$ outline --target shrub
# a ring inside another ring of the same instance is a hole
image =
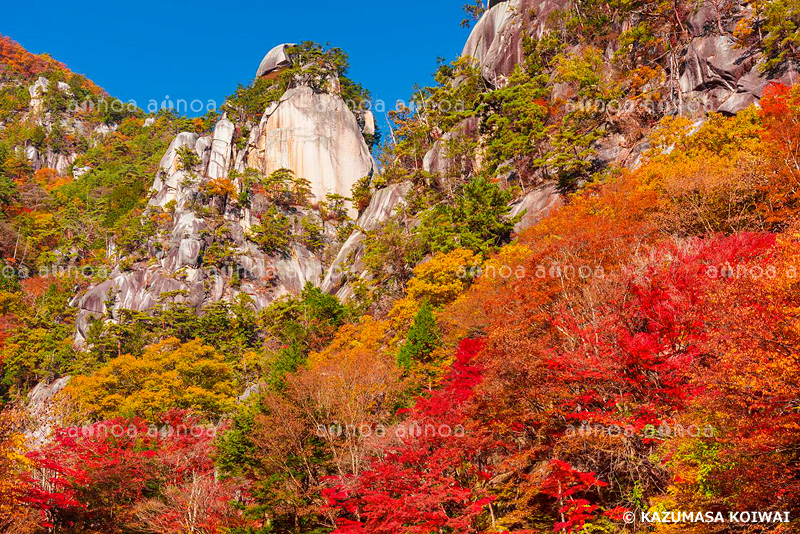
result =
[[[248,239],[257,244],[262,251],[268,254],[286,253],[291,241],[291,225],[289,219],[274,206],[271,206],[261,217],[260,224],[253,226],[248,235]]]
[[[178,162],[177,168],[180,170],[190,171],[202,163],[200,158],[195,151],[187,146],[185,145],[178,148],[176,151]]]

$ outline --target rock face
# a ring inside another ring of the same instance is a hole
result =
[[[447,152],[447,142],[459,137],[463,137],[473,139],[477,139],[480,122],[479,117],[470,117],[460,122],[454,129],[446,133],[439,139],[434,144],[424,157],[423,162],[423,167],[426,172],[437,174],[446,174],[451,171],[454,163],[452,159]]]
[[[738,47],[733,39],[726,35],[703,35],[694,38],[686,49],[679,78],[681,91],[686,94],[688,98],[700,103],[703,111],[714,111],[729,114],[734,114],[759,101],[765,87],[773,81],[791,84],[797,73],[791,69],[774,78],[763,73],[763,64],[757,51]]]
[[[321,286],[322,291],[335,294],[344,301],[352,296],[352,289],[349,282],[367,276],[361,261],[363,250],[363,242],[367,232],[374,231],[390,218],[397,208],[405,204],[407,196],[413,187],[410,181],[398,184],[394,184],[375,192],[368,206],[361,215],[356,224],[357,228],[343,245],[328,271]]]
[[[78,116],[65,113],[53,113],[45,108],[45,95],[52,92],[59,92],[68,97],[73,97],[72,90],[68,84],[60,81],[54,84],[43,77],[39,77],[28,89],[31,98],[29,110],[26,114],[26,119],[42,127],[49,133],[57,126],[64,134],[69,134],[77,138],[86,138],[90,143],[99,136],[103,136],[116,130],[118,126],[102,124],[94,127]],[[37,148],[30,143],[25,146],[16,148],[24,151],[24,155],[30,162],[35,171],[45,168],[56,170],[60,176],[69,176],[69,170],[78,157],[78,153],[73,150],[66,152],[56,152],[50,145]],[[89,169],[78,169],[77,173],[73,173],[73,178],[78,178]]]
[[[352,282],[360,278],[367,279],[369,275],[361,261],[366,233],[376,230],[392,216],[398,208],[406,204],[406,199],[413,186],[410,182],[398,183],[379,190],[374,194],[369,204],[357,221],[357,228],[343,245],[328,271],[321,286],[322,290],[334,294],[342,300],[347,300],[353,296]],[[511,204],[510,217],[523,216],[514,229],[517,233],[532,226],[547,215],[550,211],[563,204],[563,199],[555,184],[545,184],[532,190],[527,194]]]
[[[734,3],[730,12],[722,22],[725,35],[719,35],[716,10],[711,0],[699,2],[689,18],[687,26],[691,40],[680,53],[676,69],[667,64],[663,65],[671,77],[678,79],[684,102],[688,102],[685,113],[697,116],[714,111],[733,114],[758,101],[764,89],[772,80],[790,84],[799,76],[792,68],[776,76],[762,75],[760,50],[737,47],[732,37],[737,21],[751,14],[751,8],[743,3]],[[570,0],[509,0],[489,2],[489,8],[475,26],[461,54],[476,59],[484,79],[495,87],[503,85],[506,78],[523,58],[522,44],[525,36],[540,38],[548,29],[548,22],[552,13],[565,8]],[[627,30],[631,21],[622,21],[622,28]],[[616,50],[612,48],[605,53],[610,57]]]
[[[255,140],[246,157],[247,166],[255,168],[267,175],[281,168],[290,168],[297,176],[307,178],[312,183],[312,192],[317,200],[323,200],[329,192],[348,197],[357,180],[373,173],[374,164],[356,118],[338,94],[316,93],[309,87],[299,86],[288,91],[279,102],[267,109],[255,133]]]
[[[515,217],[523,213],[522,219],[515,225],[514,231],[518,233],[534,225],[557,207],[563,204],[563,198],[557,189],[555,184],[549,183],[536,188],[531,191],[521,198],[511,204],[511,209],[510,216]]]
[[[495,86],[503,85],[503,79],[508,76],[523,57],[523,39],[525,35],[541,37],[546,29],[547,20],[553,12],[566,6],[570,0],[509,0],[497,2],[490,2],[490,7],[474,27],[462,51],[462,57],[471,57],[477,60],[484,79]],[[533,12],[535,16],[532,23],[527,15]]]
[[[31,421],[35,422],[35,426],[26,433],[26,446],[32,449],[39,447],[50,437],[51,432],[54,427],[65,426],[64,415],[59,409],[58,403],[54,401],[55,396],[64,389],[71,379],[71,376],[64,376],[51,382],[43,381],[37,384],[28,394],[25,406],[26,410],[30,416]]]
[[[33,146],[28,146],[25,150],[25,155],[35,170],[46,168],[54,169],[62,176],[66,175],[69,168],[77,158],[77,154],[73,153],[70,154],[56,153],[48,146],[43,153]]]
[[[328,192],[350,197],[352,187],[358,179],[373,174],[374,164],[357,119],[337,93],[316,93],[310,87],[299,85],[289,90],[266,110],[259,124],[254,126],[245,146],[233,142],[238,127],[224,115],[216,124],[212,134],[204,136],[186,132],[177,135],[162,158],[153,185],[147,216],[167,217],[168,223],[141,245],[142,253],[131,267],[124,267],[123,258],[117,258],[117,266],[106,281],[90,288],[72,302],[78,307],[76,342],[83,343],[92,317],[114,316],[122,309],[145,311],[157,305],[164,294],[169,292],[171,301],[190,305],[199,310],[210,303],[232,299],[241,294],[249,295],[257,308],[263,308],[282,295],[299,293],[308,282],[320,286],[326,274],[325,259],[336,254],[336,229],[313,208],[284,206],[280,209],[290,222],[292,235],[301,235],[309,222],[322,230],[322,246],[310,249],[297,239],[282,253],[266,254],[247,237],[251,229],[261,223],[259,216],[270,205],[262,193],[253,193],[249,203],[242,205],[236,200],[243,186],[242,177],[231,174],[234,169],[242,173],[250,166],[265,176],[281,168],[291,169],[297,176],[309,179],[315,200],[324,200]],[[363,228],[372,230],[399,195],[379,194],[359,221]],[[209,182],[227,178],[236,191],[223,197],[204,194]],[[211,257],[222,245],[227,259],[224,267]],[[186,150],[195,155],[194,164],[185,162],[180,153]]]

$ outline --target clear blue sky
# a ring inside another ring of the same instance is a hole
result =
[[[355,0],[346,3],[315,0],[266,1],[249,3],[215,1],[173,2],[169,0],[128,2],[70,2],[43,0],[39,2],[6,2],[0,22],[0,31],[34,53],[46,52],[123,100],[134,99],[143,109],[151,99],[161,102],[167,94],[173,99],[222,101],[240,83],[249,83],[265,53],[277,43],[311,40],[340,47],[350,55],[350,76],[392,107],[397,98],[407,100],[415,83],[429,84],[439,56],[452,60],[459,54],[469,32],[460,28],[462,0],[434,0],[420,3]]]

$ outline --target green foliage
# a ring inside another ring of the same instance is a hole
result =
[[[188,146],[182,145],[176,151],[176,156],[178,160],[177,168],[180,170],[190,171],[192,170],[201,163],[201,159],[193,149]]]
[[[765,70],[770,70],[788,62],[800,60],[800,6],[795,0],[764,0],[756,4],[763,22],[763,31],[766,35],[763,41],[765,55],[768,60],[765,64]]]
[[[352,111],[359,111],[370,98],[369,92],[346,76],[349,65],[347,55],[339,48],[325,46],[309,41],[286,48],[293,65],[285,70],[272,80],[261,78],[255,80],[248,86],[239,86],[234,94],[228,97],[220,110],[241,122],[245,122],[262,114],[270,104],[279,100],[286,90],[299,84],[307,85],[317,92],[331,91],[330,82],[331,78],[339,80],[340,94]]]
[[[260,217],[260,224],[253,226],[247,236],[249,240],[257,244],[261,250],[267,254],[281,254],[286,252],[291,242],[291,225],[289,219],[274,206],[270,206],[266,212]]]
[[[254,429],[255,418],[261,412],[259,404],[248,398],[248,402],[240,404],[232,417],[231,426],[228,431],[221,435],[218,440],[215,448],[217,452],[216,464],[225,476],[241,476],[247,473],[251,465],[251,459],[255,457],[256,448],[250,437]]]
[[[322,211],[325,216],[336,221],[343,222],[347,221],[348,217],[347,208],[347,204],[350,200],[350,199],[341,195],[328,193],[326,196],[326,200],[322,203],[321,208]]]
[[[277,389],[281,389],[285,375],[295,371],[304,364],[309,352],[322,350],[333,337],[338,329],[351,314],[350,310],[339,302],[335,296],[324,293],[309,282],[298,297],[288,296],[274,302],[261,313],[261,323],[268,334],[272,336],[273,342],[277,347],[269,353],[266,361],[269,386]]]
[[[231,181],[238,181],[240,186],[239,189],[240,191],[236,202],[242,207],[247,208],[251,207],[251,197],[253,192],[252,189],[254,185],[260,182],[260,174],[258,170],[248,166],[243,173],[233,170],[231,171],[229,176]]]
[[[222,111],[238,121],[243,121],[260,116],[271,103],[277,101],[285,91],[287,87],[282,78],[278,80],[270,80],[259,78],[247,86],[239,85],[234,94],[229,96],[221,108]]]
[[[203,249],[202,258],[202,262],[205,267],[218,267],[222,268],[235,266],[240,253],[236,248],[236,244],[232,237],[230,228],[225,222],[201,234],[210,236],[211,242]]]
[[[284,386],[284,380],[287,374],[297,371],[299,367],[306,362],[307,354],[299,344],[295,343],[291,345],[282,347],[269,355],[266,364],[268,369],[267,382],[272,389],[280,391]]]
[[[122,309],[115,312],[116,322],[96,320],[91,323],[87,336],[88,356],[89,367],[108,361],[123,354],[141,355],[146,346],[155,344],[168,338],[174,338],[183,343],[198,339],[220,351],[232,365],[243,374],[250,374],[253,370],[249,368],[250,362],[246,361],[247,353],[258,350],[261,345],[258,322],[252,301],[248,296],[240,294],[233,302],[218,302],[206,307],[199,313],[195,307],[185,303],[186,291],[162,293],[159,305],[148,313]],[[112,306],[115,302],[113,296],[106,306]]]
[[[7,266],[4,264],[0,264],[0,292],[13,293],[18,292],[20,288],[19,280],[14,272],[10,272],[4,268]],[[0,313],[8,313],[8,310],[0,309]]]
[[[372,196],[371,182],[372,178],[371,176],[366,176],[359,179],[352,188],[351,195],[353,201],[360,213],[368,206]]]
[[[618,22],[635,11],[646,9],[656,12],[660,10],[660,5],[652,7],[642,0],[587,0],[581,4],[580,9],[566,10],[560,15],[564,18],[564,26],[567,33],[575,43],[602,43],[617,36]],[[652,17],[657,13],[651,13]],[[665,8],[669,7],[665,4]]]
[[[310,181],[301,177],[297,177],[291,169],[282,168],[275,171],[267,177],[262,180],[262,184],[266,193],[268,198],[277,204],[284,206],[300,206],[307,205],[312,194]]]
[[[508,215],[511,209],[508,205],[512,197],[512,193],[503,189],[482,177],[476,177],[464,186],[463,192],[455,200],[453,205],[444,204],[437,206],[425,214],[421,225],[418,230],[420,237],[432,252],[448,252],[458,248],[468,249],[478,253],[487,254],[509,240],[515,224],[519,221],[519,216],[511,219]]]
[[[0,120],[5,121],[11,120],[21,111],[29,107],[30,101],[30,95],[25,84],[10,84],[0,87]]]
[[[17,198],[18,194],[17,188],[14,182],[8,177],[0,175],[0,207],[4,207],[9,205]]]
[[[550,90],[546,86],[545,76],[530,77],[518,66],[511,77],[508,85],[484,96],[481,111],[487,118],[483,124],[489,135],[487,168],[491,171],[498,170],[502,171],[503,164],[509,161],[521,160],[518,164],[530,173],[533,167],[542,164],[542,145],[549,135],[546,126],[549,111],[546,103]]]
[[[461,21],[461,27],[466,28],[470,27],[472,23],[480,19],[483,14],[486,10],[486,8],[484,0],[474,0],[470,3],[464,4],[462,7],[465,12],[467,17]]]
[[[324,232],[322,224],[312,217],[305,217],[301,219],[300,224],[302,229],[301,240],[304,245],[311,251],[319,251],[324,245]]]
[[[101,143],[91,148],[76,162],[76,166],[88,166],[91,170],[80,179],[67,184],[52,193],[58,205],[70,204],[79,206],[85,225],[89,226],[87,219],[95,220],[104,227],[113,228],[124,216],[144,207],[147,197],[146,193],[158,168],[159,162],[175,133],[174,129],[182,127],[182,123],[171,114],[161,114],[153,126],[142,128],[142,119],[130,119],[122,123],[117,131],[104,137]],[[119,225],[115,231],[118,236],[129,231],[131,226],[129,221]],[[94,211],[98,214],[90,216]]]
[[[369,232],[366,236],[362,261],[376,281],[378,286],[385,289],[397,291],[403,288],[406,282],[411,278],[414,267],[424,257],[424,246],[417,234],[409,233],[404,225],[398,218],[392,218],[375,231]]]
[[[10,310],[0,310],[4,313],[14,311],[23,325],[9,338],[0,353],[3,374],[0,389],[7,392],[10,388],[22,392],[39,380],[48,379],[70,373],[74,360],[75,352],[72,346],[72,338],[74,334],[74,310],[67,307],[70,295],[55,285],[50,285],[42,296],[36,299],[30,308],[20,305]],[[4,283],[12,287],[16,284],[12,281]]]
[[[349,311],[336,297],[323,292],[309,282],[298,297],[288,296],[274,302],[261,313],[261,321],[267,332],[286,348],[295,346],[304,352],[311,350],[321,350],[332,337],[336,330],[349,316]]]
[[[404,367],[412,367],[417,363],[425,363],[433,351],[441,345],[441,333],[432,312],[432,308],[426,301],[421,307],[415,317],[411,327],[408,332],[405,343],[400,348],[397,359],[399,364]]]

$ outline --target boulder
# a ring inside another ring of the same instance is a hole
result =
[[[759,62],[753,66],[750,70],[739,79],[737,83],[737,91],[743,93],[748,93],[760,99],[763,94],[764,89],[771,83],[780,83],[791,86],[798,82],[800,78],[797,71],[791,67],[778,75],[770,76],[770,74],[763,72],[763,62]]]
[[[276,77],[279,72],[284,69],[290,67],[292,63],[287,51],[288,47],[295,46],[291,43],[287,43],[278,45],[269,51],[262,60],[256,74],[256,78],[265,77],[269,79]]]

